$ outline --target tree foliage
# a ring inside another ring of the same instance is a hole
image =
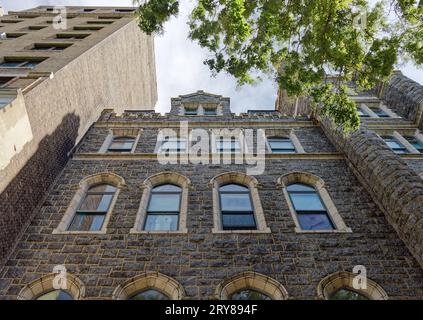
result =
[[[320,113],[329,117],[338,125],[343,125],[346,131],[358,128],[360,122],[354,102],[348,99],[345,84],[354,79],[360,90],[372,89],[379,81],[386,80],[391,74],[396,63],[410,59],[419,64],[423,64],[423,1],[413,0],[398,0],[382,1],[369,5],[376,1],[353,0],[196,0],[196,5],[192,12],[188,23],[190,28],[189,38],[198,42],[201,47],[209,49],[210,56],[205,62],[213,73],[226,72],[235,77],[239,85],[250,84],[260,79],[259,74],[267,74],[273,77],[281,89],[285,89],[290,96],[311,96],[319,108]],[[149,0],[141,4],[138,11],[141,29],[148,34],[163,33],[163,24],[178,13],[178,0]],[[329,73],[339,75],[338,81],[330,83],[328,77]]]

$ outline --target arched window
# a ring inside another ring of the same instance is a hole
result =
[[[360,288],[355,288],[354,284],[357,274],[344,271],[331,274],[322,279],[318,285],[317,290],[318,298],[322,300],[387,300],[388,296],[384,289],[374,281],[366,277],[365,280],[365,284],[360,283]]]
[[[169,300],[169,297],[161,292],[157,290],[153,289],[148,289],[139,292],[130,297],[129,300]]]
[[[151,191],[149,203],[147,209],[147,213],[143,230],[150,231],[174,231],[178,230],[181,201],[182,188],[172,184],[164,184],[159,186],[154,187]]]
[[[42,294],[35,299],[36,300],[73,300],[72,296],[70,294],[63,290],[52,290],[52,291]]]
[[[113,294],[113,299],[122,300],[170,300],[181,300],[185,296],[185,292],[181,284],[173,278],[158,272],[146,272],[124,282],[116,288]]]
[[[213,190],[213,213],[214,227],[212,231],[214,233],[270,233],[271,229],[267,227],[263,210],[261,204],[258,191],[258,181],[253,177],[237,172],[228,172],[219,175],[210,180],[210,185]]]
[[[120,191],[125,186],[125,182],[123,178],[111,172],[105,172],[89,176],[79,183],[78,189],[73,198],[64,216],[59,225],[53,232],[54,234],[83,233],[106,233],[107,229],[107,225]]]
[[[256,230],[256,225],[249,187],[237,184],[227,184],[219,187],[220,202],[222,225],[223,230]]]
[[[187,233],[187,228],[186,224],[188,205],[188,192],[191,187],[191,183],[189,179],[182,175],[174,172],[162,172],[149,177],[142,183],[143,194],[141,200],[134,227],[130,231],[130,233]]]
[[[305,184],[295,183],[287,186],[287,190],[294,209],[295,209],[300,226],[304,230],[333,230],[334,226],[320,197],[314,187]]]
[[[68,228],[69,231],[97,231],[101,230],[113,199],[114,195],[116,191],[116,187],[106,184],[100,184],[89,188],[83,200],[76,211],[73,219]]]
[[[25,286],[20,292],[17,297],[18,300],[77,300],[82,299],[85,295],[85,286],[77,277],[69,273],[66,273],[66,281],[60,283],[62,289],[55,288],[55,279],[58,274],[56,273],[51,273],[35,280]]]
[[[227,279],[220,283],[216,289],[215,298],[222,300],[284,300],[288,298],[288,294],[285,288],[276,280],[262,274],[256,272],[252,272],[244,272]]]
[[[325,183],[321,178],[306,172],[292,172],[282,176],[278,180],[278,185],[281,187],[296,227],[295,231],[299,233],[339,232],[353,232],[345,224],[329,194],[325,187]]]

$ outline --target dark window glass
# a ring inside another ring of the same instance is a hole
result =
[[[240,144],[238,139],[234,137],[230,138],[224,138],[220,137],[217,141],[216,146],[218,152],[221,153],[232,153],[239,152],[241,151]]]
[[[369,300],[367,297],[350,289],[342,288],[338,290],[329,297],[330,300]]]
[[[272,299],[268,296],[260,292],[253,290],[249,289],[247,290],[243,290],[236,293],[231,296],[231,300],[270,300]]]
[[[10,81],[14,79],[13,77],[0,77],[0,87],[3,86],[4,86]]]
[[[97,231],[101,230],[106,215],[110,207],[114,195],[116,191],[116,188],[110,185],[97,185],[89,189],[78,209],[68,229],[72,231]]]
[[[412,136],[405,136],[404,138],[416,149],[421,153],[423,153],[423,142],[419,141],[416,137]]]
[[[107,151],[112,153],[114,152],[123,153],[127,153],[132,151],[135,142],[135,138],[131,137],[120,137],[114,136],[116,137],[113,137],[112,141]]]
[[[316,190],[310,186],[302,184],[292,184],[287,187],[288,193],[293,206],[296,212],[300,226],[304,230],[331,230],[335,228],[328,215],[327,211]]]
[[[182,189],[178,186],[168,184],[164,184],[156,187],[152,189],[147,209],[147,213],[144,225],[144,230],[151,231],[174,231],[178,230],[181,197]]]
[[[217,113],[216,109],[207,108],[205,109],[204,110],[204,114],[207,115],[217,115]]]
[[[158,291],[153,289],[147,289],[149,290],[142,291],[136,294],[129,298],[131,300],[169,300],[169,297]]]
[[[195,108],[185,108],[185,115],[197,115],[197,109]]]
[[[185,139],[174,138],[170,138],[168,137],[162,141],[162,144],[160,150],[161,152],[170,153],[174,153],[185,152],[187,147],[187,144]]]
[[[35,300],[73,300],[72,296],[68,293],[62,290],[54,290],[47,293],[41,295]]]
[[[295,147],[290,138],[282,137],[269,137],[268,140],[272,153],[296,153],[296,151]]]
[[[35,44],[33,48],[30,50],[39,51],[62,51],[69,47],[71,45],[62,45],[44,44]]]
[[[222,221],[222,226],[224,230],[252,230],[256,229],[256,225],[250,192],[249,188],[236,184],[228,184],[219,188],[220,202]]]
[[[388,146],[390,148],[396,153],[401,154],[408,153],[408,151],[401,143],[397,141],[397,139],[391,136],[382,136],[382,138]]]
[[[0,64],[0,67],[18,67],[33,68],[38,65],[41,61],[35,61],[21,60],[18,60],[14,61],[6,61]]]
[[[358,107],[357,111],[359,115],[359,117],[363,118],[367,118],[370,117],[369,114],[366,113],[363,109],[359,108]]]
[[[385,118],[386,117],[390,117],[384,110],[379,107],[374,107],[376,108],[371,108],[372,111],[379,117]]]

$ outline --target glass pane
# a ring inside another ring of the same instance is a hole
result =
[[[39,63],[40,62],[28,62],[24,64],[23,67],[29,68],[33,68],[37,66]]]
[[[223,228],[226,229],[254,229],[256,228],[254,216],[253,214],[226,214],[226,213],[222,215],[223,224]]]
[[[69,225],[69,230],[74,231],[100,231],[103,224],[105,216],[104,215],[100,215],[84,214],[76,213],[72,222],[70,226]]]
[[[405,137],[410,144],[416,149],[421,152],[423,152],[423,143],[421,142],[416,138],[412,136],[409,136]]]
[[[88,194],[85,199],[84,201],[79,208],[80,211],[99,211],[104,212],[108,210],[113,197],[113,194],[109,194],[99,195]]]
[[[303,192],[301,191],[308,192],[316,192],[314,188],[314,187],[303,184],[292,184],[287,187],[287,189],[288,191],[293,192]]]
[[[174,231],[178,229],[178,215],[155,215],[151,214],[147,216],[145,224],[144,230],[151,231]]]
[[[91,187],[88,191],[88,192],[103,193],[111,193],[116,191],[116,188],[114,186],[108,185],[96,185],[98,186]]]
[[[345,288],[341,288],[329,297],[330,300],[369,300],[367,297],[356,292]]]
[[[254,290],[243,290],[236,293],[231,296],[231,300],[270,300],[272,299],[268,296],[264,294]]]
[[[269,141],[269,143],[272,149],[295,149],[293,143],[290,141]]]
[[[149,213],[150,212],[161,212],[168,211],[179,212],[180,196],[180,194],[158,194],[154,193],[151,195],[150,202],[148,208]]]
[[[334,228],[332,224],[327,215],[328,214],[297,214],[300,225],[303,230],[333,230]]]
[[[221,196],[221,210],[224,211],[253,211],[252,208],[249,193],[237,194],[228,194],[222,193]]]
[[[109,149],[114,150],[132,150],[133,144],[133,142],[126,142],[114,141],[114,143],[113,141],[109,147]]]
[[[66,292],[62,290],[56,290],[49,292],[42,295],[35,299],[38,300],[73,300],[72,296]]]
[[[391,149],[402,148],[404,147],[396,141],[394,140],[385,140],[386,143]]]
[[[235,184],[226,184],[228,185],[221,186],[219,190],[222,191],[243,191],[248,192],[249,190],[249,188],[241,185]]]
[[[326,211],[317,193],[292,193],[290,194],[295,210],[300,211]]]
[[[14,62],[10,61],[8,61],[10,62],[4,62],[0,64],[0,67],[18,67],[21,63],[22,65],[22,61],[15,61],[17,62],[13,61]]]
[[[155,187],[152,191],[153,192],[180,192],[182,189],[179,187],[174,185],[166,184],[167,185],[163,185]]]
[[[169,300],[169,298],[165,295],[158,291],[153,289],[149,289],[138,293],[131,297],[130,300]]]
[[[389,117],[389,115],[384,111],[380,108],[371,108],[372,111],[380,117]]]
[[[205,109],[204,111],[205,115],[216,115],[216,110],[214,109]]]

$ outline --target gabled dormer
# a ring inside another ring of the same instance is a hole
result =
[[[228,115],[231,115],[230,108],[230,98],[205,92],[201,90],[197,91],[197,92],[185,95],[180,95],[177,97],[171,99],[171,110],[169,114],[174,115],[184,116],[191,117],[216,117]]]

